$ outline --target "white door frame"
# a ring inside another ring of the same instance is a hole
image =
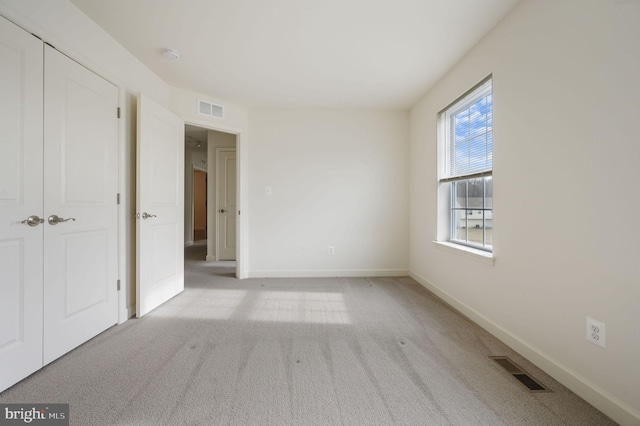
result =
[[[214,123],[183,117],[185,124],[192,125],[210,130],[231,134],[236,136],[236,152],[237,172],[236,176],[237,192],[236,196],[238,215],[236,223],[236,278],[241,279],[248,278],[248,221],[247,184],[248,162],[245,131],[241,129],[217,123]],[[209,161],[207,168],[212,167]],[[208,228],[212,224],[207,224]]]
[[[127,97],[126,89],[119,85],[119,103],[120,117],[118,121],[118,134],[119,138],[118,149],[118,192],[119,196],[118,215],[118,275],[119,279],[118,304],[118,324],[122,324],[134,315],[135,309],[135,286],[131,286],[135,281],[136,265],[134,256],[126,256],[129,243],[127,235],[131,235],[135,241],[135,231],[127,232],[128,228],[134,229],[135,223],[134,217],[136,204],[134,199],[130,201],[130,196],[136,193],[127,187],[127,177],[129,173],[127,165],[127,157],[126,135],[127,129],[126,122],[129,117],[126,101]],[[135,185],[135,169],[130,181]],[[129,157],[129,161],[134,161],[133,157]]]

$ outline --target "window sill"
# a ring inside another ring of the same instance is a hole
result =
[[[489,265],[494,266],[496,258],[493,253],[484,251],[461,245],[448,242],[440,241],[433,241],[439,249],[452,253],[458,254]]]

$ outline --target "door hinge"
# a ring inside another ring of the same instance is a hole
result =
[[[119,278],[117,281],[117,291],[120,291],[121,287],[121,281]]]
[[[121,108],[119,107],[117,107],[117,117],[118,119],[121,118]]]
[[[117,193],[117,203],[119,206],[120,202],[120,193]]]

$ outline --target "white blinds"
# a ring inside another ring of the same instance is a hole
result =
[[[444,133],[445,146],[442,158],[441,181],[457,180],[464,177],[475,177],[491,175],[492,167],[492,88],[490,78],[481,83],[441,112],[439,117],[440,131]]]

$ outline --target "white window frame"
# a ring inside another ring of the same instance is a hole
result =
[[[454,210],[456,209],[453,198],[453,185],[457,182],[477,178],[493,177],[493,166],[477,171],[457,174],[452,171],[451,151],[453,147],[451,140],[451,118],[477,101],[492,92],[492,75],[489,75],[438,113],[438,132],[439,164],[438,182],[439,186],[438,231],[437,243],[448,249],[459,249],[468,253],[479,255],[484,258],[493,259],[493,245],[486,245],[486,220],[482,221],[483,239],[483,244],[478,244],[468,240],[464,241],[454,238],[455,232]],[[483,205],[481,209],[473,208],[473,210],[480,210],[487,211],[485,204],[486,195],[483,191]],[[491,220],[493,224],[493,213]],[[493,205],[490,210],[493,212]],[[483,214],[483,219],[487,218]]]

